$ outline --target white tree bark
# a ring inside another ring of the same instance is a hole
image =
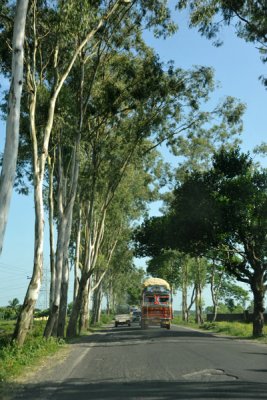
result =
[[[79,271],[80,257],[80,253],[81,233],[81,208],[79,211],[78,227],[76,243],[75,263],[74,268],[74,285],[73,298],[73,302],[74,302],[77,296],[78,291],[79,279]]]
[[[53,126],[55,109],[58,96],[76,60],[80,53],[86,45],[102,27],[107,20],[116,12],[120,5],[120,0],[118,0],[104,16],[100,20],[96,27],[90,31],[76,49],[74,49],[72,57],[65,71],[57,83],[49,103],[47,120],[45,126],[43,140],[38,150],[37,135],[35,121],[35,112],[37,93],[36,87],[32,89],[34,100],[32,100],[32,106],[33,110],[30,110],[31,118],[31,133],[33,145],[34,181],[35,203],[35,238],[34,265],[32,279],[29,286],[14,333],[13,338],[19,345],[23,345],[29,326],[29,322],[33,314],[35,304],[39,294],[40,287],[43,268],[43,242],[44,218],[42,189],[50,139]],[[34,52],[34,68],[36,68],[36,52],[37,46],[35,37]],[[32,81],[35,86],[35,77],[36,71],[30,71]],[[55,287],[55,303],[59,304],[58,294],[57,287]],[[46,335],[50,335],[51,330],[49,326]],[[55,326],[52,320],[50,326]],[[37,29],[34,22],[34,30]]]
[[[28,0],[17,0],[16,11],[15,15],[12,45],[12,72],[8,104],[8,112],[6,126],[6,137],[0,181],[0,255],[2,251],[5,232],[12,193],[16,170],[17,156],[18,152],[19,136],[20,106],[22,90],[23,76],[24,43],[26,18],[28,6]]]

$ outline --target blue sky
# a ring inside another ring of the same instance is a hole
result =
[[[201,37],[195,29],[190,31],[187,27],[186,13],[180,14],[176,13],[176,18],[180,29],[173,37],[165,40],[156,40],[149,34],[145,35],[147,42],[154,48],[163,61],[174,60],[176,67],[189,68],[193,65],[199,65],[212,66],[215,71],[215,78],[219,82],[219,87],[212,96],[211,105],[217,104],[224,96],[229,95],[236,97],[246,104],[247,108],[244,118],[244,131],[242,135],[243,142],[242,147],[245,151],[252,151],[254,147],[266,140],[267,120],[267,93],[257,77],[266,74],[266,66],[261,62],[258,52],[251,43],[246,43],[242,40],[237,38],[231,28],[225,28],[221,35],[225,45],[218,48],[213,47],[210,41]],[[16,297],[22,302],[28,285],[28,278],[31,274],[33,263],[34,221],[33,202],[32,197],[17,196],[14,192],[11,206],[5,239],[3,252],[0,258],[0,306],[7,305],[8,301]],[[45,269],[49,270],[48,234],[46,234],[45,254],[44,263]],[[1,122],[0,129],[0,149],[2,152],[5,134],[5,126]],[[42,308],[46,303],[45,291],[43,291],[40,298],[39,304]],[[175,308],[180,308],[180,297],[176,296],[174,304]],[[175,164],[175,159],[164,152],[165,158]],[[205,291],[206,305],[210,304],[209,294]],[[267,166],[266,159],[259,159],[262,165]],[[156,213],[158,209],[154,206],[151,212]]]

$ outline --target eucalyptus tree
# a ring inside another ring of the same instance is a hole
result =
[[[177,123],[190,124],[196,116],[199,105],[199,101],[193,101],[193,97],[197,96],[205,99],[212,85],[211,70],[203,68],[197,68],[191,71],[187,71],[170,69],[166,71],[151,50],[147,49],[143,46],[141,54],[137,57],[131,57],[120,54],[113,59],[113,63],[109,64],[105,79],[95,85],[91,103],[90,128],[87,143],[84,148],[88,153],[87,159],[93,162],[87,167],[90,198],[88,200],[88,228],[90,232],[90,242],[88,246],[88,254],[83,276],[80,281],[79,290],[84,290],[91,275],[97,260],[98,249],[103,236],[106,212],[127,169],[134,157],[138,156],[139,161],[155,147],[164,140],[171,141],[178,132]],[[81,301],[82,293],[73,308],[68,331],[69,336],[75,334],[78,311]],[[99,187],[103,190],[100,208],[100,213],[95,215],[96,195]],[[184,108],[188,108],[188,102],[194,111],[186,120]],[[97,224],[94,219],[96,215],[98,219]]]
[[[171,23],[168,11],[164,4],[158,1],[154,2],[115,0],[108,3],[101,1],[93,3],[82,0],[68,2],[56,1],[51,3],[44,1],[32,1],[29,10],[27,24],[27,37],[25,57],[26,63],[26,92],[29,100],[25,104],[25,110],[29,117],[29,131],[32,143],[33,161],[33,174],[36,221],[35,230],[35,245],[34,264],[32,276],[22,309],[14,334],[14,338],[19,344],[23,343],[29,326],[35,303],[39,292],[42,272],[43,254],[43,197],[42,188],[57,100],[60,92],[77,60],[78,55],[86,48],[87,57],[91,57],[94,53],[94,46],[103,35],[112,35],[114,30],[119,30],[124,23],[125,17],[130,13],[133,19],[139,23],[143,18],[147,27],[158,26],[163,24],[163,31],[173,31],[174,27]],[[41,113],[42,102],[45,97],[47,105],[45,113]],[[161,28],[157,33],[161,34]],[[9,35],[5,31],[3,35]],[[9,72],[6,67],[7,75]]]
[[[234,27],[237,36],[248,42],[255,44],[262,58],[263,63],[267,61],[267,10],[266,4],[265,0],[246,0],[242,1],[236,0],[202,0],[198,1],[188,0],[179,0],[177,4],[177,8],[182,9],[188,7],[190,11],[190,27],[197,27],[200,33],[210,39],[214,39],[214,43],[217,47],[223,43],[219,35],[219,33],[223,26],[229,26]],[[260,77],[266,87],[267,82],[266,78]]]
[[[92,322],[98,322],[98,318],[100,314],[100,305],[99,298],[104,294],[103,290],[106,276],[110,274],[115,267],[118,271],[122,268],[120,264],[123,264],[124,273],[128,276],[127,265],[129,266],[129,271],[131,271],[131,266],[133,262],[133,253],[129,246],[131,231],[131,223],[143,214],[148,198],[152,195],[150,186],[146,184],[145,179],[149,176],[140,167],[135,169],[130,167],[119,188],[107,212],[105,223],[105,231],[101,245],[99,250],[99,254],[93,278],[94,283],[93,288],[89,292],[89,296],[96,287],[97,294],[93,293],[96,300],[92,306]],[[135,295],[134,287],[135,283],[131,281],[131,287],[127,291],[128,295],[132,302]],[[80,310],[86,314],[89,310]],[[100,261],[102,268],[98,266]],[[124,287],[124,293],[127,290]],[[139,286],[137,289],[139,294]]]
[[[213,256],[215,257],[210,257],[209,267],[208,270],[207,281],[210,286],[210,289],[213,306],[212,313],[213,311],[213,321],[215,321],[217,317],[218,308],[219,302],[221,298],[222,289],[229,278],[226,273],[226,270],[222,263],[218,261],[216,255]]]
[[[115,313],[116,304],[127,302],[132,305],[139,305],[140,301],[141,287],[141,283],[145,274],[144,270],[136,268],[134,264],[134,255],[129,243],[130,243],[132,230],[129,226],[124,231],[115,249],[114,254],[111,260],[110,266],[104,278],[102,287],[106,302],[106,310],[107,314]]]
[[[67,4],[62,2],[49,6],[45,3],[33,1],[28,14],[28,26],[26,48],[26,88],[29,94],[29,119],[33,156],[35,216],[35,248],[33,273],[21,312],[19,316],[13,337],[19,344],[23,344],[30,322],[36,300],[39,292],[42,272],[43,254],[43,199],[42,188],[50,138],[52,130],[56,104],[58,96],[78,56],[82,50],[108,21],[115,12],[119,12],[124,5],[120,2],[115,2],[109,9],[103,10],[103,15],[98,14],[100,9],[91,7],[84,2],[82,10],[72,2]],[[43,118],[43,125],[36,124],[37,108],[39,104],[39,97],[42,92],[47,96],[47,112]]]
[[[62,152],[58,151],[58,162],[60,162],[60,173],[56,174],[60,193],[57,201],[59,209],[57,215],[59,226],[57,238],[56,271],[56,279],[54,301],[50,311],[50,315],[45,332],[46,337],[50,336],[56,323],[59,309],[65,303],[66,311],[66,289],[64,294],[65,302],[62,298],[62,289],[64,284],[67,290],[68,270],[67,264],[68,252],[68,245],[70,236],[71,218],[78,180],[77,171],[78,171],[75,145],[71,151],[72,145],[70,141],[72,136],[66,137],[66,132],[77,129],[79,140],[85,141],[84,147],[88,146],[87,142],[94,145],[95,140],[99,151],[95,152],[97,157],[102,157],[101,173],[106,169],[110,184],[116,188],[116,178],[119,182],[133,150],[125,145],[125,166],[120,159],[119,153],[114,145],[117,139],[115,135],[109,138],[110,128],[106,130],[104,141],[101,135],[101,129],[97,128],[101,118],[100,128],[110,120],[112,124],[117,117],[117,126],[123,121],[123,115],[118,118],[112,109],[121,106],[124,113],[128,102],[136,102],[140,99],[135,95],[130,96],[136,83],[136,75],[133,80],[127,73],[127,66],[124,70],[124,76],[116,72],[115,77],[113,70],[115,66],[120,72],[124,69],[119,66],[123,57],[128,67],[127,53],[122,56],[110,51],[104,54],[102,62],[100,54],[96,57],[96,61],[85,67],[82,63],[83,70],[81,82],[81,86],[75,87],[76,75],[70,76],[69,82],[70,90],[63,88],[62,95],[63,101],[58,100],[61,113],[56,119],[58,129],[64,130],[65,134],[64,139],[65,144],[58,142],[58,146],[65,148],[65,173],[62,161]],[[92,164],[90,155],[86,160],[86,173],[94,178],[99,167]],[[88,193],[95,197],[95,183],[90,177],[87,177],[89,188]],[[87,134],[80,122],[81,118],[88,119],[87,124],[94,127]],[[118,171],[106,167],[104,161],[109,161],[111,156],[117,160],[117,164],[113,163],[114,168]],[[77,91],[78,105],[76,105],[77,113],[73,112],[73,89]],[[119,98],[119,93],[114,97],[116,88],[110,85],[125,86],[125,90]],[[98,108],[98,115],[94,117],[93,107],[95,101]],[[83,102],[82,96],[86,91],[86,107],[80,107]],[[114,147],[114,151],[104,142],[111,139],[110,145]],[[78,110],[82,110],[83,115],[77,119]],[[110,187],[109,196],[113,196],[114,189]],[[149,65],[146,58],[143,64]],[[107,77],[103,80],[102,76],[106,73]],[[67,105],[65,98],[70,98]],[[75,123],[79,119],[77,128]],[[100,72],[97,74],[97,66]],[[65,106],[64,113],[61,111]],[[70,161],[73,166],[69,167]],[[91,207],[95,206],[92,201]],[[136,60],[131,56],[132,61]],[[135,141],[132,146],[136,146]]]
[[[14,23],[12,43],[12,62],[8,103],[7,109],[6,134],[5,146],[3,156],[0,180],[0,256],[2,251],[5,231],[10,203],[15,178],[19,139],[20,106],[23,80],[24,48],[25,30],[26,18],[28,6],[28,0],[17,0],[16,5],[16,9],[14,19]],[[3,24],[2,19],[5,19],[5,13],[2,9],[2,16],[0,17],[1,25]],[[5,8],[2,4],[1,8]]]
[[[106,297],[107,305],[107,313],[115,312],[117,304],[127,304],[139,307],[141,302],[141,296],[142,284],[145,277],[144,269],[136,267],[133,261],[132,252],[128,253],[129,249],[125,248],[124,251],[121,247],[114,258],[110,269],[103,283],[103,290]]]
[[[88,297],[88,280],[95,277],[98,267],[98,257],[105,256],[107,263],[105,273],[112,258],[113,252],[116,250],[117,240],[122,240],[121,235],[125,236],[125,230],[134,218],[138,218],[145,208],[144,203],[150,200],[153,196],[151,189],[153,180],[154,158],[153,152],[141,157],[138,154],[132,155],[131,160],[128,164],[126,169],[120,169],[123,161],[128,155],[129,148],[126,144],[122,147],[120,153],[114,142],[116,137],[112,135],[112,143],[105,150],[105,145],[99,147],[98,157],[101,156],[101,169],[95,170],[95,174],[90,173],[89,176],[95,179],[94,186],[86,176],[86,184],[81,185],[84,199],[83,203],[86,211],[82,214],[86,216],[85,221],[81,222],[85,225],[85,232],[83,244],[85,256],[81,270],[81,275],[77,297],[74,303],[70,319],[67,333],[71,336],[76,334],[78,318],[81,313],[86,316],[87,312],[83,305],[87,305],[83,299]],[[122,145],[120,136],[118,136],[119,140],[118,145]],[[84,165],[88,174],[88,165]],[[113,150],[111,146],[115,146],[115,153]],[[82,199],[81,194],[78,199]],[[92,187],[94,191],[92,194]]]

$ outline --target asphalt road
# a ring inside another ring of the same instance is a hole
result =
[[[53,368],[45,369],[29,383],[20,387],[15,399],[40,400],[58,400],[141,399],[158,400],[181,399],[217,399],[246,400],[267,399],[267,346],[204,333],[172,325],[171,331],[154,327],[142,331],[139,326],[134,324],[130,327],[110,327],[86,338],[81,342],[76,344],[66,360]]]

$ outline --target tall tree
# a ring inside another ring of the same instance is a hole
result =
[[[43,265],[43,225],[44,217],[42,189],[50,139],[53,125],[57,100],[61,90],[74,65],[81,51],[87,46],[88,55],[94,50],[92,42],[97,34],[103,27],[107,28],[113,15],[122,12],[125,4],[118,1],[113,2],[109,8],[103,9],[98,14],[98,7],[91,8],[83,2],[83,7],[78,9],[82,4],[72,2],[67,5],[60,2],[54,7],[42,2],[33,1],[29,13],[29,32],[26,57],[27,61],[27,89],[29,93],[29,109],[30,131],[32,143],[33,159],[34,192],[35,210],[35,249],[33,273],[17,323],[13,337],[19,344],[23,344],[29,326],[40,287]],[[40,92],[45,93],[47,97],[47,111],[42,118],[43,122],[42,126],[37,125],[36,114],[39,106]],[[86,14],[88,19],[83,18]]]
[[[176,290],[181,284],[182,277],[181,276],[181,270],[182,264],[184,260],[184,255],[176,251],[169,250],[165,250],[155,257],[151,259],[147,262],[147,273],[154,277],[158,277],[166,280],[170,284],[172,292]]]
[[[173,203],[172,228],[173,237],[179,249],[194,254],[205,254],[208,249],[219,250],[224,252],[223,262],[228,272],[234,276],[239,281],[249,284],[254,298],[253,336],[261,336],[263,332],[264,319],[263,315],[264,307],[264,298],[267,287],[266,240],[265,238],[267,225],[267,199],[266,194],[267,176],[266,171],[257,170],[253,165],[249,156],[235,149],[231,151],[223,150],[214,156],[213,168],[204,174],[192,174],[183,184],[178,186],[175,192],[175,199]]]
[[[107,4],[103,1],[92,4],[82,0],[78,2],[72,1],[67,3],[59,1],[52,4],[45,2],[32,1],[29,16],[29,27],[26,59],[27,63],[27,90],[29,94],[29,109],[30,133],[32,142],[33,162],[33,171],[35,210],[35,245],[34,264],[32,276],[22,309],[14,333],[14,338],[19,344],[23,344],[29,326],[35,303],[39,293],[43,266],[43,225],[44,217],[42,188],[50,141],[58,97],[79,55],[85,47],[88,58],[94,55],[94,46],[103,35],[110,36],[115,30],[119,31],[129,13],[131,13],[133,19],[140,22],[140,16],[136,15],[139,7],[148,13],[140,13],[146,16],[145,20],[148,28],[170,22],[169,14],[165,6],[161,4],[159,11],[158,6],[160,2],[150,2],[145,4],[141,1],[133,2],[134,7],[127,1],[115,0]],[[46,98],[46,111],[38,122],[44,122],[38,126],[37,122],[37,115],[42,107],[42,100]],[[172,29],[166,28],[162,27],[165,32]]]
[[[28,0],[17,0],[14,22],[12,45],[12,57],[11,80],[9,94],[6,127],[6,137],[0,180],[0,256],[2,251],[5,231],[13,187],[15,179],[17,159],[19,140],[20,107],[22,91],[23,79],[25,29],[28,4]]]
[[[213,43],[218,46],[223,43],[219,36],[219,32],[224,25],[229,26],[234,26],[237,36],[248,42],[252,42],[259,50],[263,62],[267,62],[267,9],[265,0],[207,0],[194,1],[192,0],[179,0],[176,6],[180,9],[189,8],[190,12],[190,27],[198,27],[200,33],[210,39],[218,39]],[[261,77],[265,87],[267,83],[266,78]]]

